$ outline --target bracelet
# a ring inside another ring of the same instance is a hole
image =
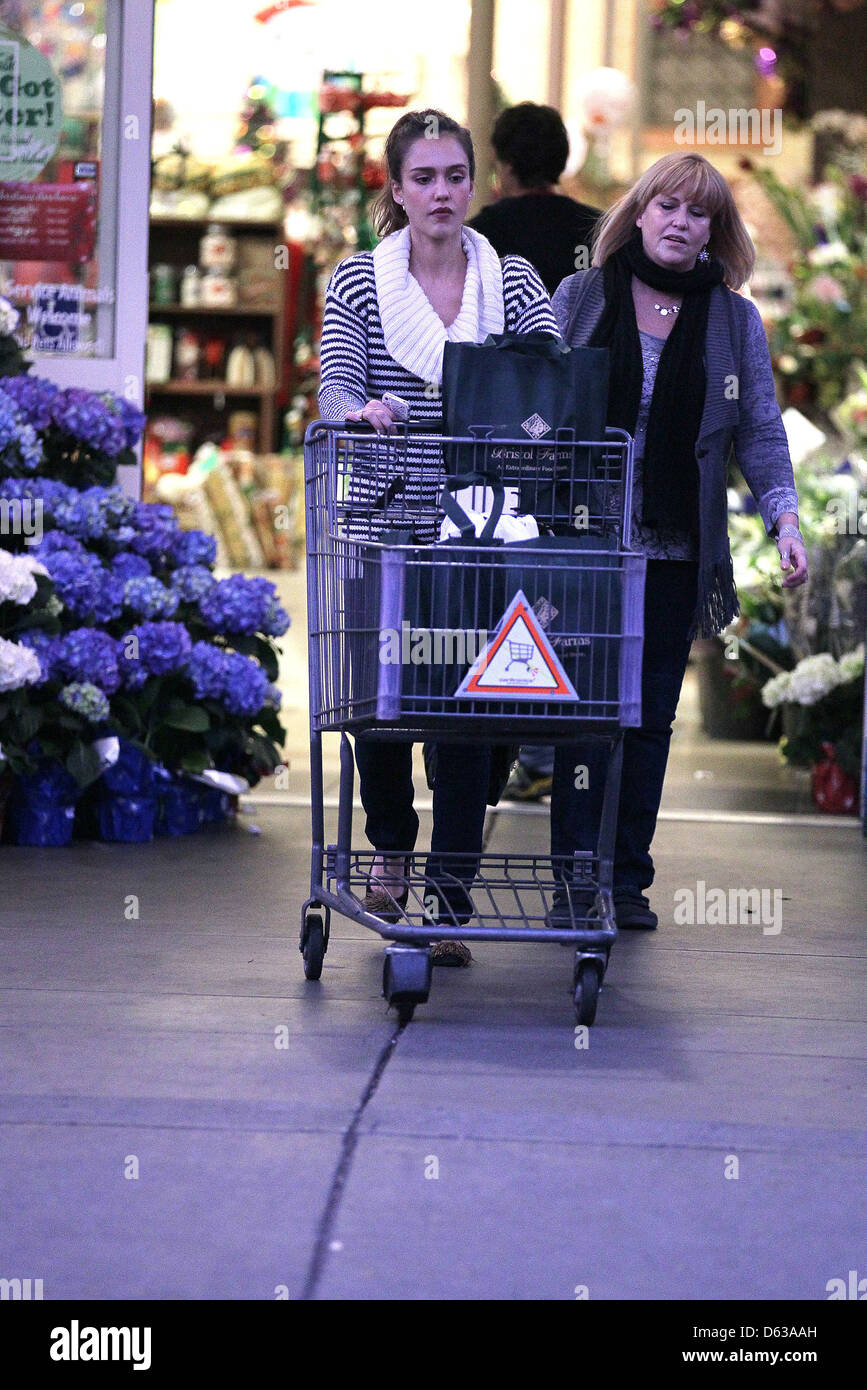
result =
[[[778,529],[777,535],[777,539],[787,537],[796,538],[803,543],[803,536],[799,528],[791,524],[786,524]]]

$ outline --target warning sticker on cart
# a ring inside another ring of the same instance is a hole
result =
[[[550,700],[575,700],[579,698],[523,592],[519,590],[509,605],[491,641],[478,657],[457,689],[456,694],[495,698],[537,698],[541,695]]]

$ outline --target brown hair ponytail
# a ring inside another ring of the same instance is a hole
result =
[[[419,111],[410,111],[401,116],[389,132],[385,147],[386,185],[371,206],[371,219],[376,232],[380,239],[407,225],[408,219],[404,208],[395,201],[392,190],[393,184],[401,182],[403,161],[411,145],[420,138],[437,139],[444,135],[454,136],[461,144],[467,157],[471,182],[475,177],[475,159],[472,138],[469,131],[452,118],[437,109],[431,108]]]

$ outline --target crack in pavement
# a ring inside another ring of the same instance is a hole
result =
[[[330,1239],[336,1220],[343,1193],[350,1174],[351,1165],[358,1139],[361,1120],[368,1104],[372,1100],[399,1039],[407,1024],[399,1023],[380,1053],[373,1071],[362,1096],[342,1139],[340,1153],[318,1228],[316,1239],[299,1301],[311,1301],[315,1299],[316,1289],[324,1271],[330,1245]]]

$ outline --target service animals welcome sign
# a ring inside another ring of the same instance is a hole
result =
[[[22,36],[0,25],[0,182],[26,182],[35,179],[55,153],[60,137],[62,107],[60,83],[48,59]]]

